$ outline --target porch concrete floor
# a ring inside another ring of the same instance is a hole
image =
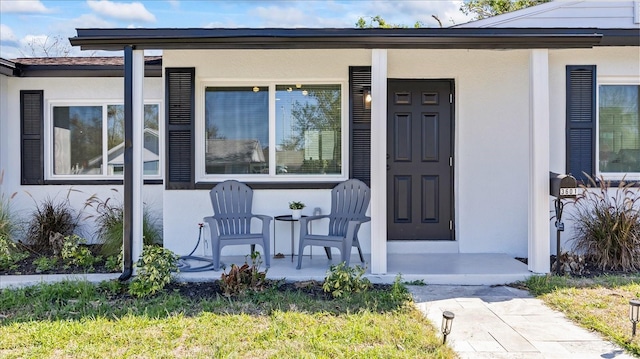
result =
[[[489,285],[504,284],[526,279],[532,274],[525,264],[505,254],[388,254],[387,274],[371,274],[370,267],[370,256],[365,254],[366,275],[373,283],[392,283],[397,275],[401,273],[403,281],[412,281],[421,280],[428,284],[471,285]],[[267,277],[273,279],[285,279],[290,281],[313,280],[323,280],[330,265],[339,263],[339,255],[334,254],[332,260],[328,260],[322,250],[318,250],[312,257],[304,255],[301,270],[296,270],[297,256],[293,256],[293,263],[289,254],[283,258],[271,258],[271,266],[267,273]],[[218,279],[222,272],[206,271],[202,272],[181,272],[179,276],[180,280],[189,281],[205,281]],[[223,256],[222,261],[228,265],[234,263],[239,265],[245,262],[245,256]],[[355,250],[351,257],[351,265],[362,264]],[[199,263],[191,263],[195,267]]]

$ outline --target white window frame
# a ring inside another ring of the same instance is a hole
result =
[[[103,144],[107,144],[107,132],[108,128],[107,113],[107,107],[111,105],[124,105],[124,100],[115,100],[111,99],[105,100],[84,99],[80,100],[48,100],[46,104],[47,111],[44,121],[44,135],[43,147],[45,180],[85,181],[98,180],[121,180],[125,177],[122,175],[112,175],[106,174],[105,163],[102,164],[102,174],[98,175],[58,175],[54,174],[54,152],[53,148],[54,142],[54,118],[53,120],[54,107],[70,107],[89,106],[102,107],[102,114],[103,118],[102,129],[102,136]],[[163,102],[158,99],[145,99],[144,105],[158,105],[158,130],[159,152],[158,175],[143,175],[143,178],[151,180],[160,179],[164,178],[164,113]],[[108,150],[106,145],[103,145],[102,153],[103,159],[107,157]]]
[[[621,172],[616,173],[612,172],[601,172],[600,169],[600,92],[600,86],[623,85],[636,86],[640,86],[640,76],[598,76],[596,92],[596,114],[595,147],[595,157],[596,175],[605,179],[615,181],[621,180],[634,181],[640,181],[640,172],[623,173]]]
[[[349,92],[348,81],[344,79],[303,79],[277,79],[250,81],[243,81],[223,79],[204,79],[197,82],[196,90],[195,119],[195,170],[196,182],[215,182],[233,179],[245,182],[264,183],[279,182],[336,182],[348,179],[349,173]],[[292,83],[304,85],[339,85],[341,90],[341,148],[342,174],[325,175],[287,174],[276,174],[276,85],[294,84]],[[205,99],[207,87],[268,87],[269,95],[269,174],[206,174],[204,155],[205,151]]]

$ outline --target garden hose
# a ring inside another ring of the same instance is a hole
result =
[[[177,266],[180,272],[200,272],[205,271],[214,270],[213,263],[213,259],[193,255],[200,243],[202,237],[202,233],[204,225],[203,223],[199,223],[199,234],[197,242],[193,249],[188,255],[179,257]],[[208,263],[201,266],[193,267],[186,260],[191,260]]]

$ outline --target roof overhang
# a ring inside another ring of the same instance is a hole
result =
[[[77,29],[77,36],[69,39],[73,46],[80,46],[82,50],[121,50],[126,46],[132,46],[139,50],[154,49],[325,49],[378,48],[399,49],[403,48],[420,49],[502,49],[545,48],[586,48],[605,45],[628,45],[637,46],[640,40],[637,32],[623,30],[579,29],[485,28],[431,28],[409,29],[309,29],[305,28],[285,29],[214,29],[198,28],[176,29],[131,29],[117,28],[115,29]]]
[[[12,61],[2,58],[0,58],[0,74],[2,75],[11,76],[15,76],[16,72],[16,64]]]
[[[13,76],[24,77],[124,77],[124,62],[122,57],[102,58],[97,58],[91,57],[87,58],[71,57],[64,58],[23,58],[15,59],[10,62],[14,65]],[[162,77],[162,59],[158,56],[145,58],[145,77]],[[0,70],[3,70],[4,64],[0,61]],[[102,59],[109,59],[106,61],[99,61]]]

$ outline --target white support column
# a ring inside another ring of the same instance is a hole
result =
[[[132,226],[132,257],[133,263],[136,263],[141,255],[143,243],[143,201],[142,197],[143,187],[143,159],[144,137],[143,131],[144,125],[144,91],[143,87],[144,79],[144,50],[133,50],[133,84],[132,95],[133,99],[132,104],[133,126],[133,159],[132,163],[133,171],[132,208],[133,219]]]
[[[387,145],[387,68],[387,49],[372,49],[372,68],[371,91],[372,95],[371,110],[371,186],[372,190],[371,201],[371,274],[386,274],[387,270],[387,187],[386,179],[387,173],[386,167]]]
[[[529,208],[528,251],[528,269],[535,273],[548,273],[550,269],[549,204],[549,180],[550,136],[549,117],[550,113],[549,100],[549,74],[548,49],[533,49],[530,53],[530,111],[529,122],[530,126],[529,163]]]

